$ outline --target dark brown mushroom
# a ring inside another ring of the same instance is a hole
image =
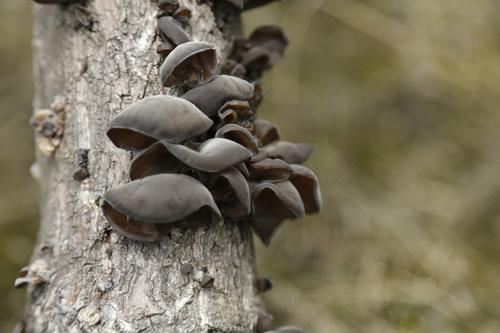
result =
[[[173,45],[169,42],[160,42],[157,47],[156,52],[161,55],[164,56],[166,56],[176,47]]]
[[[147,241],[153,241],[161,239],[172,227],[193,227],[220,221],[221,215],[208,189],[192,177],[179,174],[162,174],[148,177],[130,182],[107,191],[103,196],[103,211],[110,224],[122,235],[138,240]]]
[[[251,206],[250,192],[248,184],[244,176],[234,167],[230,168],[217,174],[216,173],[211,181],[210,189],[213,196],[223,214],[231,218],[236,218],[248,215],[250,214]]]
[[[251,179],[260,181],[263,180],[271,182],[283,182],[289,178],[293,171],[292,167],[287,163],[282,160],[278,159],[265,158],[259,161],[246,163],[250,174]]]
[[[160,79],[164,86],[168,87],[178,85],[186,85],[192,87],[205,83],[212,79],[215,74],[217,66],[217,60],[215,48],[209,44],[202,42],[186,42],[176,47],[167,57],[160,68]]]
[[[304,204],[306,214],[311,214],[319,212],[321,210],[322,202],[321,192],[320,190],[319,181],[317,177],[312,170],[304,166],[296,164],[291,165],[293,172],[290,177],[289,180],[297,189],[301,197]]]
[[[255,134],[262,144],[263,145],[267,145],[271,143],[280,139],[280,135],[279,130],[275,125],[268,121],[263,119],[256,119],[254,122]]]
[[[157,174],[166,173],[178,173],[184,164],[174,156],[168,152],[167,148],[160,142],[156,142],[134,157],[131,163],[129,173],[131,181],[133,180]]]
[[[264,47],[258,46],[254,46],[244,53],[241,60],[242,64],[246,67],[246,70],[253,73],[252,78],[256,78],[261,76],[262,72],[272,67],[272,52]]]
[[[179,4],[177,0],[158,0],[158,7],[165,12],[170,15],[171,15],[179,8]]]
[[[252,192],[252,200],[253,208],[252,215],[256,217],[263,218],[282,219],[303,217],[305,213],[305,209],[300,195],[291,182],[287,181],[283,182],[277,183],[264,182],[253,185]]]
[[[278,228],[283,222],[283,219],[270,218],[252,217],[249,221],[252,228],[256,235],[257,235],[264,245],[269,246],[272,238],[275,232]]]
[[[192,15],[191,10],[185,7],[180,7],[173,13],[173,17],[179,22],[183,24],[187,24],[189,21]]]
[[[169,42],[175,46],[191,41],[188,35],[177,21],[173,17],[169,16],[163,16],[158,19],[158,29],[162,38],[164,42]]]
[[[249,150],[255,153],[258,151],[258,143],[250,132],[245,128],[237,124],[226,124],[218,130],[215,134],[215,138],[224,138],[236,142],[240,144]]]
[[[290,164],[302,164],[308,159],[311,154],[313,150],[313,145],[306,143],[293,143],[285,141],[279,141],[275,143],[261,148],[268,152],[268,157],[274,158],[278,158],[283,160]]]
[[[273,25],[265,25],[259,27],[253,31],[248,40],[249,44],[261,47],[268,50],[271,64],[276,64],[280,62],[284,54],[286,48],[289,42],[283,31],[281,27]]]
[[[252,155],[252,153],[241,145],[233,141],[221,138],[213,138],[202,143],[197,150],[192,149],[182,145],[163,142],[163,143],[169,152],[185,164],[197,170],[213,173],[219,172],[244,161],[248,160]]]
[[[245,67],[234,60],[228,59],[224,64],[221,69],[221,73],[224,74],[234,76],[240,78],[244,78],[246,71]]]
[[[133,104],[120,114],[112,121],[107,134],[111,141],[119,148],[130,150],[143,150],[156,141],[163,140],[174,143],[179,143],[202,133],[208,130],[212,126],[213,122],[190,102],[180,98],[166,95],[159,95],[145,98]]]
[[[221,107],[228,101],[233,100],[247,101],[251,99],[253,95],[253,85],[246,81],[233,76],[223,75],[218,75],[211,81],[205,84],[190,90],[181,97],[190,101],[206,114],[210,117],[215,116]]]

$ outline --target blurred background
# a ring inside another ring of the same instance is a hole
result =
[[[317,149],[308,164],[320,177],[324,199],[323,214],[284,224],[268,249],[256,241],[259,274],[272,277],[275,288],[264,296],[269,311],[275,315],[276,324],[296,324],[308,329],[310,333],[353,332],[500,332],[500,128],[500,0],[438,0],[284,0],[270,6],[244,13],[244,22],[247,35],[258,25],[274,23],[283,26],[291,42],[285,62],[266,75],[264,81],[265,101],[259,115],[279,124],[284,139],[314,143]],[[21,314],[25,292],[12,289],[12,284],[19,269],[28,262],[38,225],[37,186],[28,173],[33,157],[32,131],[27,124],[31,111],[31,1],[1,0],[0,5],[0,113],[0,278],[0,332],[9,332]]]

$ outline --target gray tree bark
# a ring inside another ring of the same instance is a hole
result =
[[[133,102],[146,96],[169,92],[159,86],[158,71],[160,58],[156,54],[156,0],[93,0],[83,9],[76,6],[34,5],[34,109],[47,108],[57,95],[64,96],[68,107],[63,139],[53,158],[37,153],[37,163],[41,188],[41,220],[39,236],[33,255],[30,273],[39,279],[28,287],[28,301],[25,317],[26,332],[253,332],[256,326],[259,301],[254,288],[254,259],[252,239],[248,226],[227,223],[196,230],[174,231],[170,239],[155,243],[143,243],[123,238],[111,230],[100,209],[100,196],[106,189],[128,181],[127,171],[131,155],[114,147],[105,135],[110,120]],[[225,35],[217,28],[211,9],[192,0],[180,0],[182,4],[192,10],[191,29],[192,39],[210,42],[218,48],[221,59],[227,54],[231,41],[239,31],[239,27],[230,35]],[[89,165],[90,177],[81,182],[72,179],[75,168],[75,155],[78,149],[89,149]],[[204,288],[200,282],[205,273],[214,277],[213,286]],[[186,275],[180,268],[189,262],[194,270]]]

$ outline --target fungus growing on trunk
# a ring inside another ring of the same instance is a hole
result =
[[[189,228],[205,225],[209,222],[214,223],[221,219],[221,214],[210,193],[207,188],[194,178],[179,174],[160,174],[133,181],[109,190],[103,195],[103,211],[111,225],[124,235],[137,240],[152,241],[161,239],[173,227]]]
[[[165,95],[158,95],[145,98],[133,104],[120,114],[112,121],[107,134],[111,141],[119,148],[135,151],[145,149],[155,142],[161,140],[174,143],[179,143],[205,132],[212,126],[213,122],[206,116],[195,106],[187,100],[176,97]]]
[[[164,86],[169,87],[177,85],[185,85],[189,87],[193,87],[207,82],[212,79],[215,74],[217,65],[216,52],[215,48],[209,44],[202,42],[187,42],[179,45],[171,52],[168,55],[160,68],[160,79]]]

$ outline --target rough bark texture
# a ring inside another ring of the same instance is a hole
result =
[[[144,243],[128,240],[111,231],[99,208],[101,194],[108,188],[128,181],[127,170],[132,155],[114,147],[105,135],[109,121],[131,103],[146,96],[162,92],[158,78],[159,57],[156,53],[156,0],[95,0],[86,5],[87,12],[74,6],[34,5],[34,33],[35,109],[48,107],[56,95],[64,96],[69,107],[63,140],[52,159],[38,154],[37,161],[40,173],[42,219],[39,236],[32,260],[45,283],[30,286],[25,322],[28,332],[253,332],[257,321],[258,300],[254,288],[254,261],[251,234],[247,226],[227,223],[199,230],[174,231],[170,239],[156,243]],[[192,39],[207,41],[217,46],[221,58],[227,53],[230,36],[224,36],[215,25],[212,11],[205,5],[197,4],[195,0],[182,0],[183,4],[192,10]],[[89,170],[91,176],[82,182],[73,180],[76,149],[89,149]],[[213,287],[202,288],[200,283],[204,270],[215,278]],[[191,263],[194,270],[188,274],[181,273],[181,265]]]

